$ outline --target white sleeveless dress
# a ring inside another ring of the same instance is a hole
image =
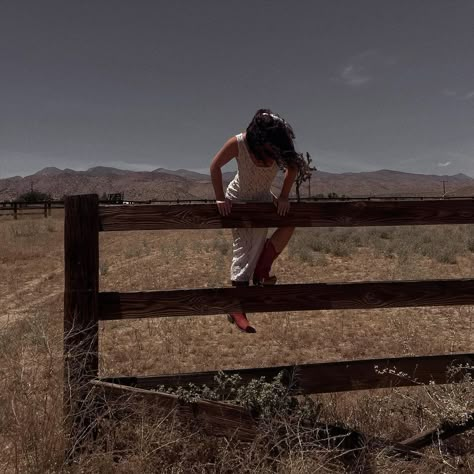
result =
[[[260,167],[255,164],[250,156],[243,134],[236,135],[238,146],[238,154],[237,158],[238,170],[236,175],[227,188],[225,197],[234,202],[256,201],[272,202],[271,186],[278,171],[278,167],[275,162],[269,167]],[[237,228],[232,230],[233,240],[233,256],[230,275],[232,281],[249,281],[252,277],[256,264],[264,245],[268,233],[268,228]]]

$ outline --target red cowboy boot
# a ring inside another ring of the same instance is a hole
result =
[[[276,276],[270,276],[271,267],[274,261],[279,255],[270,239],[267,239],[265,243],[259,258],[256,265],[253,276],[253,284],[259,286],[263,286],[274,285],[277,280]]]
[[[229,322],[236,324],[237,328],[243,332],[250,333],[256,333],[256,330],[250,324],[244,312],[234,312],[227,315]],[[248,287],[250,282],[246,281],[232,281],[232,286],[237,287]]]
[[[247,333],[256,333],[256,332],[255,328],[251,326],[247,318],[245,313],[228,313],[227,317],[230,323],[236,324],[237,328],[241,331]]]

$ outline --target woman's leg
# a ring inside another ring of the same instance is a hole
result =
[[[233,237],[231,273],[231,282],[233,287],[248,287],[250,278],[252,274],[250,269],[252,258],[255,261],[258,256],[259,249],[255,249],[255,242],[263,242],[267,232],[258,239],[258,235],[264,231],[252,229],[243,229],[239,228],[232,230]],[[244,311],[234,312],[228,314],[228,319],[238,327],[242,331],[248,333],[255,333],[256,331],[250,324]]]
[[[248,333],[254,333],[256,332],[255,328],[251,326],[244,312],[233,312],[228,314],[228,318],[230,322],[235,323],[238,328],[242,331]],[[246,281],[232,281],[232,286],[237,287],[248,287],[250,282]]]
[[[263,249],[257,262],[254,273],[253,280],[254,285],[258,285],[262,286],[267,285],[272,285],[276,283],[276,277],[271,277],[270,275],[271,267],[274,261],[285,248],[294,232],[295,228],[293,227],[282,227],[275,230],[271,237],[266,241]]]
[[[277,228],[270,238],[269,240],[271,241],[277,254],[281,253],[287,245],[293,234],[296,227],[280,227],[282,228]]]

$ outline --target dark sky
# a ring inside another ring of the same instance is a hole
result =
[[[0,0],[0,177],[29,174],[47,166],[82,169],[98,165],[145,170],[159,168],[205,170],[216,151],[232,135],[244,130],[257,108],[268,107],[281,114],[294,126],[300,151],[309,151],[320,170],[336,172],[387,169],[430,174],[465,173],[474,177],[474,0],[302,0],[294,1],[238,0],[165,1],[155,0]]]

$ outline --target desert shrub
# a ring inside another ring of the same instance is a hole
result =
[[[302,261],[312,263],[315,257],[314,252],[341,257],[346,257],[354,253],[358,247],[363,246],[363,240],[359,232],[349,229],[336,229],[331,228],[327,229],[323,229],[297,230],[294,237],[290,240],[289,247],[290,254]]]
[[[228,376],[222,372],[215,376],[215,383],[211,388],[205,385],[199,386],[193,384],[175,389],[162,387],[158,390],[177,395],[184,401],[191,402],[201,399],[228,401],[248,409],[261,418],[270,419],[276,415],[281,416],[291,414],[296,415],[303,415],[317,420],[319,413],[319,406],[311,398],[305,397],[301,403],[292,393],[288,385],[283,382],[285,375],[282,371],[268,382],[263,376],[244,384],[241,377],[237,375]]]
[[[151,248],[149,244],[145,239],[141,241],[137,241],[135,242],[125,250],[125,258],[138,258],[148,256],[151,252]]]
[[[474,238],[469,238],[467,242],[467,247],[470,252],[474,252]]]
[[[456,248],[452,246],[448,246],[441,249],[439,249],[435,254],[434,259],[441,263],[450,264],[456,264],[457,262],[457,257],[458,253]]]
[[[327,249],[329,253],[337,257],[348,257],[351,253],[351,247],[347,242],[343,241],[335,240],[333,240],[328,243]]]
[[[382,230],[381,232],[380,230],[379,238],[383,239],[387,239],[388,240],[392,238],[393,237],[391,232],[387,230]]]
[[[109,270],[109,265],[107,261],[106,260],[102,260],[99,265],[99,274],[102,276],[104,276],[108,274]]]
[[[313,264],[313,252],[309,249],[305,247],[301,247],[296,253],[297,257],[303,262],[310,264]]]
[[[41,232],[41,227],[36,221],[30,220],[25,221],[18,221],[13,224],[10,228],[11,236],[14,238],[24,238],[33,237],[37,235]]]
[[[58,228],[57,221],[51,220],[53,219],[48,219],[47,223],[46,224],[46,228],[47,232],[53,233],[54,232],[58,232]]]
[[[33,203],[47,201],[51,200],[51,195],[49,194],[34,190],[32,190],[17,196],[19,197],[15,200],[21,202],[28,202]]]
[[[225,256],[229,254],[231,249],[231,242],[227,239],[222,236],[218,236],[212,240],[212,243],[211,248],[219,253],[223,256]]]
[[[419,256],[428,258],[436,262],[448,264],[456,264],[458,256],[465,255],[469,250],[469,232],[466,227],[458,226],[441,227],[439,226],[402,226],[394,228],[391,232],[380,231],[375,228],[369,232],[369,245],[385,256],[398,256],[402,262],[407,261],[415,256]]]
[[[58,232],[62,225],[60,221],[51,218],[49,219],[29,219],[10,222],[8,227],[10,238],[15,239],[19,238],[24,239],[41,236],[45,239],[50,237],[47,234]]]

